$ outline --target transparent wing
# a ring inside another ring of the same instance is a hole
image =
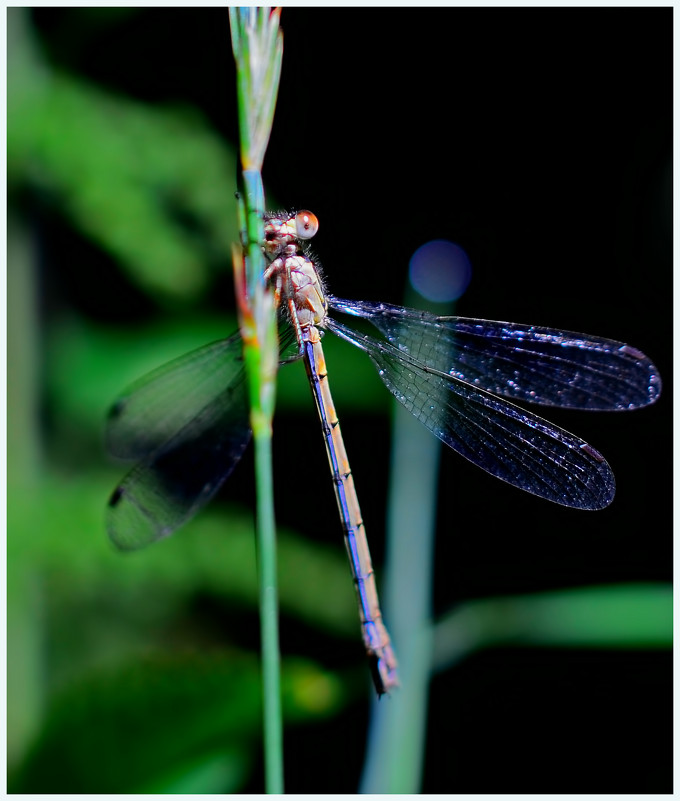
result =
[[[612,502],[615,492],[614,476],[604,457],[582,440],[541,418],[458,378],[436,371],[419,362],[413,355],[388,342],[382,342],[356,332],[329,317],[326,324],[330,330],[368,353],[388,389],[408,410],[442,441],[473,463],[495,476],[526,491],[562,505],[583,509],[602,509]]]
[[[251,436],[245,377],[241,355],[241,338],[236,334],[230,338],[198,349],[158,369],[136,383],[113,407],[108,421],[107,438],[111,453],[127,458],[142,458],[111,495],[107,512],[107,529],[114,543],[122,549],[138,548],[170,534],[189,519],[213,496],[241,458]]]
[[[236,332],[231,337],[203,346],[156,369],[131,385],[115,403],[109,412],[106,429],[106,445],[111,454],[122,459],[138,459],[148,455],[167,442],[228,387],[243,369],[242,354],[242,340]]]
[[[167,442],[136,465],[126,476],[111,496],[107,512],[107,529],[112,540],[119,548],[127,550],[139,548],[169,535],[196,514],[215,494],[239,461],[250,439],[249,414],[245,377],[243,371],[223,393],[219,395]]]
[[[429,313],[381,303],[372,303],[331,298],[330,305],[333,309],[368,320],[401,352],[410,356],[421,364],[497,395],[537,404],[594,410],[621,410],[637,408],[654,402],[660,394],[661,382],[657,369],[645,355],[635,348],[612,340],[541,327],[460,317],[438,317]]]

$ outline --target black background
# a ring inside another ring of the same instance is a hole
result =
[[[342,297],[402,302],[410,253],[432,237],[449,238],[464,247],[473,265],[473,279],[456,312],[464,315],[529,322],[612,337],[640,348],[654,358],[665,384],[656,407],[632,414],[549,413],[550,419],[586,439],[606,456],[616,474],[618,494],[611,508],[595,514],[559,508],[503,485],[451,454],[443,457],[434,591],[437,614],[464,599],[580,585],[671,580],[672,18],[671,9],[516,9],[502,8],[284,9],[283,13],[284,61],[278,108],[263,173],[268,190],[283,206],[313,209],[322,223],[315,244],[332,291]],[[433,682],[423,791],[461,793],[671,792],[671,662],[667,652],[496,650],[477,655]],[[227,139],[235,140],[235,82],[226,9],[147,9],[99,27],[71,10],[41,9],[33,13],[54,62],[118,92],[152,103],[195,103]],[[366,711],[355,706],[324,729],[300,728],[286,733],[287,792],[355,792],[361,767]],[[339,411],[377,562],[380,558],[389,451],[389,419],[346,414]],[[308,450],[306,475],[318,475],[319,489],[311,494],[321,510],[334,505],[314,416],[307,411],[278,423],[276,452],[284,476],[288,455],[303,437],[319,446]],[[278,519],[320,537],[312,522],[301,521],[290,492],[278,491]],[[111,318],[122,299],[109,294],[93,309],[91,293],[86,313]],[[243,469],[239,478],[246,493],[250,472]]]

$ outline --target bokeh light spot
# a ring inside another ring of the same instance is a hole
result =
[[[410,259],[409,276],[412,286],[428,300],[436,302],[445,302],[458,299],[465,291],[470,281],[472,269],[470,261],[465,251],[459,246],[447,240],[433,240],[419,247]]]

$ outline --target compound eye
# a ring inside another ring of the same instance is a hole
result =
[[[319,225],[317,217],[310,211],[303,210],[297,213],[295,219],[297,237],[300,239],[308,239],[313,237],[318,230]]]

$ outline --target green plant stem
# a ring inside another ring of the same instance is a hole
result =
[[[425,746],[432,646],[432,619],[431,602],[435,517],[440,443],[400,404],[395,410],[388,524],[389,531],[385,572],[385,616],[392,635],[399,664],[401,687],[386,701],[373,701],[366,759],[360,787],[361,793],[420,793]]]
[[[280,657],[278,623],[278,607],[276,538],[273,498],[271,437],[265,439],[261,437],[255,441],[256,474],[258,485],[257,516],[258,563],[262,659],[263,711],[265,767],[265,791],[270,794],[283,792],[283,742],[280,685]]]
[[[420,793],[425,752],[428,700],[433,644],[432,593],[438,478],[441,444],[401,405],[395,404],[389,499],[387,518],[387,541],[383,598],[386,621],[393,638],[399,664],[401,686],[386,703],[373,702],[366,760],[361,781],[361,793]],[[428,308],[429,303],[410,289],[405,299],[407,307]],[[429,307],[438,314],[450,313],[451,309],[440,304]]]
[[[235,272],[242,271],[237,283],[245,361],[248,378],[251,410],[250,417],[255,449],[255,476],[257,491],[256,536],[257,545],[262,664],[265,787],[267,794],[283,793],[283,743],[280,683],[280,652],[279,648],[277,570],[272,457],[272,420],[275,398],[275,379],[278,356],[276,324],[272,297],[262,284],[263,258],[260,244],[263,238],[262,206],[264,201],[260,172],[243,170],[244,190],[242,214],[245,226],[245,252],[240,263],[235,259]]]
[[[272,458],[271,443],[278,350],[275,308],[272,293],[264,286],[262,278],[265,266],[261,245],[264,238],[264,194],[261,175],[262,162],[273,120],[282,54],[282,37],[278,26],[279,12],[268,9],[242,8],[230,10],[233,49],[237,67],[237,86],[239,115],[242,193],[240,201],[242,252],[234,257],[236,288],[248,381],[255,452],[255,473],[257,492],[257,510],[256,525],[261,629],[265,779],[266,793],[283,793],[283,750],[278,623],[278,604]]]

